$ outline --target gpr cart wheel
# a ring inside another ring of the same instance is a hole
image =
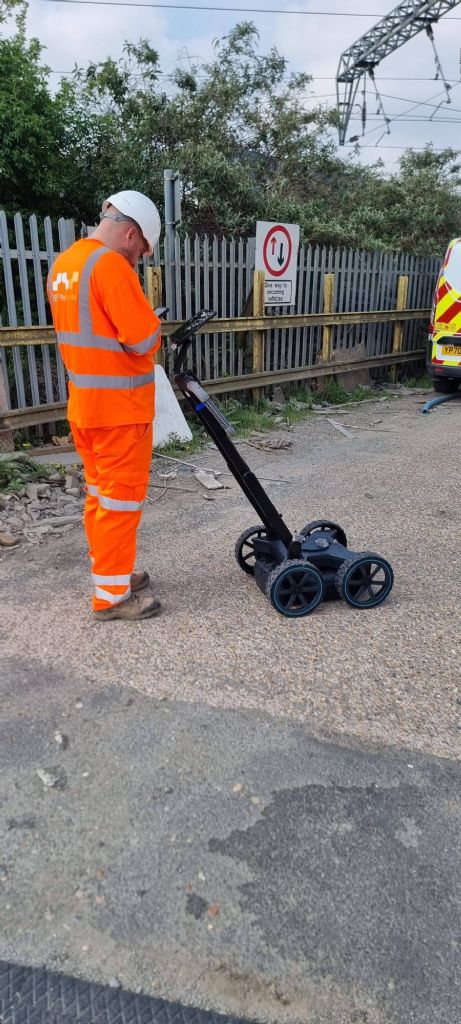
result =
[[[308,537],[315,533],[320,533],[328,531],[332,534],[333,538],[345,547],[347,547],[347,539],[344,530],[337,524],[331,521],[325,520],[317,520],[309,523],[300,531],[303,536]]]
[[[255,555],[254,546],[254,542],[256,538],[266,537],[267,533],[265,526],[256,526],[247,529],[241,534],[236,543],[235,548],[235,557],[240,567],[249,575],[254,576]]]
[[[344,561],[337,572],[335,584],[340,596],[350,605],[356,608],[374,608],[385,600],[392,589],[394,577],[392,567],[383,557],[371,552],[363,552]]]
[[[320,603],[324,597],[325,587],[323,577],[312,563],[302,560],[289,560],[284,562],[270,573],[267,579],[265,591],[266,595],[276,610],[286,617],[300,617],[311,613]]]

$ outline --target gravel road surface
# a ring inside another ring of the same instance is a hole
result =
[[[1,725],[0,732],[0,959],[47,966],[103,982],[116,978],[124,987],[278,1024],[459,1024],[461,923],[459,834],[461,811],[460,466],[461,400],[421,416],[422,396],[415,394],[333,414],[356,435],[347,439],[319,414],[280,436],[293,440],[292,448],[266,452],[245,445],[240,448],[258,474],[286,482],[267,484],[268,492],[292,529],[322,516],[342,524],[351,549],[382,553],[394,565],[395,585],[388,602],[374,611],[356,611],[341,602],[325,603],[312,615],[296,622],[279,617],[250,578],[239,570],[232,552],[238,534],[258,521],[233,479],[208,502],[198,484],[182,474],[171,483],[194,489],[168,493],[146,509],[139,535],[139,567],[149,569],[164,609],[160,618],[138,624],[93,622],[85,541],[81,528],[0,554]],[[225,470],[218,452],[208,449],[190,461]]]

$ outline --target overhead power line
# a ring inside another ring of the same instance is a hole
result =
[[[345,143],[347,128],[360,81],[368,75],[374,87],[378,101],[380,100],[374,77],[374,69],[382,60],[420,32],[425,30],[434,48],[437,72],[444,82],[447,101],[450,102],[449,91],[450,87],[444,78],[433,41],[432,24],[459,4],[460,0],[404,0],[341,55],[337,75],[337,100],[339,119],[339,141],[341,146]],[[363,106],[364,124],[366,120],[365,87],[364,83],[364,101]],[[385,119],[386,131],[389,132],[390,119],[385,117],[382,110]]]
[[[81,5],[144,8],[156,8],[174,10],[218,11],[223,13],[266,14],[275,14],[326,17],[348,18],[352,17],[363,18],[372,18],[381,17],[380,14],[347,11],[303,10],[291,10],[271,8],[249,8],[203,5],[175,4],[152,2],[146,2],[146,0],[135,0],[131,2],[127,0],[43,0],[43,2],[77,4]],[[455,17],[448,20],[461,20],[461,17]]]
[[[413,151],[424,151],[428,146],[416,146],[388,145],[384,145],[378,148],[381,150],[406,150],[410,149]],[[446,147],[431,147],[431,152],[443,152],[450,147],[444,146]],[[359,149],[376,148],[376,145],[366,144],[361,144],[357,146]],[[344,148],[355,148],[355,144],[347,143]]]
[[[435,80],[434,76],[422,78],[416,77],[398,77],[394,76],[390,77],[380,76],[380,81],[395,81],[418,82],[430,82]],[[63,70],[55,69],[49,69],[49,74],[66,75],[74,74],[75,68]],[[336,81],[335,76],[311,76],[311,82],[324,81]],[[157,77],[171,77],[173,72],[166,74],[161,74]],[[457,83],[460,79],[446,79],[451,83]],[[327,96],[336,96],[336,93],[332,93]],[[389,97],[392,98],[399,99],[399,97]],[[409,102],[406,98],[404,102]]]
[[[375,126],[367,130],[368,131],[363,130],[362,137],[367,136],[375,132],[381,128],[384,128],[384,131],[377,143],[374,145],[378,145],[384,134],[388,134],[388,130],[390,121],[397,122],[407,115],[411,113],[420,106],[424,104],[420,102],[416,102],[406,109],[398,114],[395,114],[392,119],[386,118]],[[431,105],[430,101],[437,98],[441,93],[437,93],[430,97],[427,105]],[[349,142],[359,142],[359,136],[356,136],[349,139]],[[438,109],[438,105],[434,112]]]

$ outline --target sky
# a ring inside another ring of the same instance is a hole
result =
[[[261,53],[274,46],[289,60],[289,71],[305,71],[314,77],[305,101],[308,108],[321,103],[336,107],[335,79],[340,55],[394,8],[383,0],[233,0],[243,10],[236,12],[229,10],[232,0],[183,0],[191,5],[207,4],[227,8],[222,11],[173,9],[180,0],[171,0],[171,7],[138,7],[128,0],[125,6],[103,6],[57,2],[53,0],[29,0],[28,34],[39,38],[46,48],[43,58],[55,72],[68,72],[76,63],[80,66],[110,56],[116,59],[121,56],[123,42],[146,38],[159,53],[163,74],[170,74],[178,63],[185,67],[197,60],[205,61],[213,55],[213,39],[223,37],[238,21],[251,20],[259,30]],[[433,27],[435,44],[444,77],[451,86],[448,105],[442,80],[435,80],[436,69],[432,44],[423,31],[384,60],[375,70],[375,78],[385,115],[391,119],[388,135],[382,114],[377,116],[377,103],[371,83],[367,84],[367,123],[362,137],[360,92],[346,138],[357,135],[360,148],[357,159],[367,164],[382,158],[388,171],[392,171],[406,147],[422,148],[430,141],[436,150],[448,146],[461,149],[461,86],[460,75],[461,1]],[[350,143],[339,148],[339,155],[346,157],[356,147]],[[280,13],[254,13],[250,7],[279,9]],[[53,74],[51,81],[58,81],[59,75]]]

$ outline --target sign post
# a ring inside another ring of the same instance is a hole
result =
[[[299,225],[264,222],[257,222],[256,235],[255,269],[265,272],[265,305],[294,305],[296,300],[297,268],[297,261],[299,242]]]

